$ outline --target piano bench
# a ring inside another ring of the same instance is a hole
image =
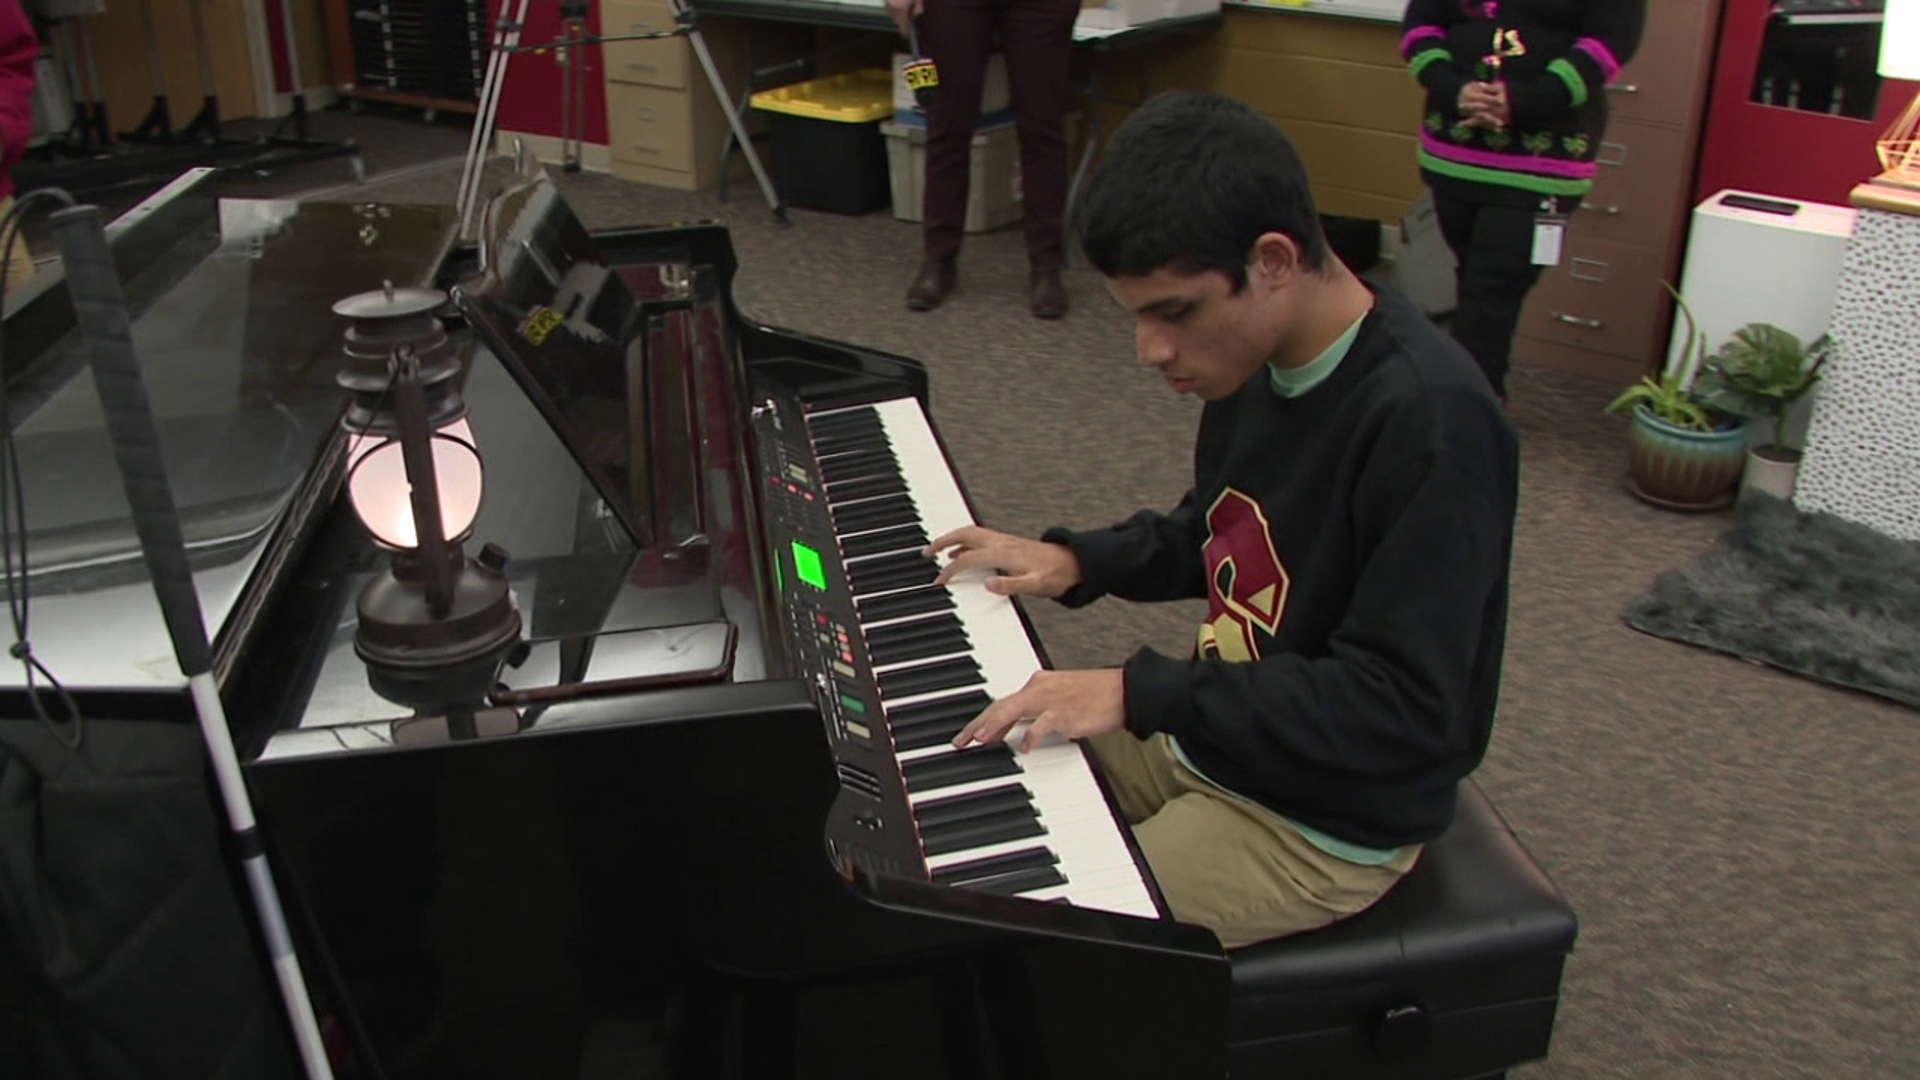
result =
[[[1542,869],[1538,867],[1484,794],[1469,780],[1461,784],[1456,819],[1399,884],[1367,911],[1326,928],[1233,950],[1229,1056],[1234,1080],[1284,1077],[1288,1080],[1478,1080],[1547,1055],[1563,966],[1577,936],[1576,916]]]

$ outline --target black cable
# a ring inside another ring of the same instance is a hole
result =
[[[58,678],[32,652],[29,636],[30,620],[30,592],[25,501],[13,426],[7,419],[7,380],[4,358],[5,333],[0,329],[0,423],[5,425],[0,437],[0,570],[4,571],[9,611],[15,639],[8,652],[23,665],[27,698],[35,714],[45,724],[56,742],[70,751],[78,751],[84,740],[84,719],[76,702]],[[0,283],[4,282],[26,209],[39,202],[51,201],[70,207],[76,204],[71,195],[61,189],[40,189],[21,195],[0,222]],[[70,739],[44,701],[39,680],[43,678],[63,708],[71,735]]]

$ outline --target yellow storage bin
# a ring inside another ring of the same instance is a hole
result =
[[[821,78],[752,94],[750,101],[754,108],[770,112],[840,123],[868,123],[890,118],[893,111],[891,72],[884,70],[863,70],[845,74]]]
[[[812,80],[751,95],[751,103],[765,114],[772,151],[772,177],[783,201],[792,207],[858,215],[884,208],[890,200],[887,150],[880,134],[880,122],[893,116],[891,72],[884,70],[869,70]]]

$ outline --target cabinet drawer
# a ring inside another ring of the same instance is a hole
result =
[[[622,82],[609,82],[607,88],[610,153],[614,159],[652,167],[678,171],[691,171],[694,164],[692,115],[688,92]]]
[[[1688,0],[1658,0],[1647,5],[1647,26],[1635,55],[1608,90],[1610,114],[1615,119],[1642,120],[1684,126],[1704,81],[1709,51],[1717,35],[1708,25],[1708,5]]]
[[[1687,140],[1682,129],[1625,121],[1612,123],[1595,156],[1598,167],[1593,188],[1569,224],[1572,233],[1628,242],[1651,242],[1668,235],[1678,218],[1678,212],[1687,193]]]
[[[618,41],[605,44],[604,60],[607,79],[670,88],[686,88],[690,50],[683,37],[647,41]],[[605,0],[600,11],[603,33],[612,36],[669,31],[675,25],[670,5],[642,0]]]
[[[1666,308],[1666,294],[1660,283],[1665,269],[1662,250],[1585,236],[1570,237],[1561,265],[1547,269],[1525,304],[1519,332],[1523,335],[1637,361],[1646,361],[1655,354],[1655,334]]]

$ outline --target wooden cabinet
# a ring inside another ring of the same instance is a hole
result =
[[[608,42],[604,47],[609,152],[615,176],[681,190],[703,190],[719,183],[721,151],[729,130],[726,115],[686,37]],[[699,25],[716,65],[736,104],[750,73],[745,32],[736,21],[719,18],[702,18]],[[673,28],[673,11],[667,0],[605,0],[600,13],[607,36],[656,32]]]
[[[1565,368],[1623,384],[1632,382],[1664,359],[1672,306],[1662,282],[1676,282],[1692,195],[1692,184],[1719,9],[1719,0],[1659,0],[1648,5],[1647,26],[1640,49],[1609,90],[1610,121],[1597,157],[1599,168],[1592,192],[1571,221],[1561,264],[1546,271],[1526,304],[1514,349],[1515,362]]]

